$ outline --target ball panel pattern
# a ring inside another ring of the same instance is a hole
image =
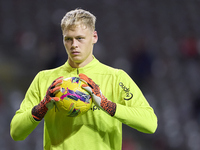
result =
[[[87,84],[82,81],[81,81],[79,77],[70,77],[72,78],[67,78],[63,80],[63,82],[61,86],[61,90],[54,96],[61,98],[59,102],[56,102],[57,107],[59,112],[61,112],[65,114],[69,117],[73,117],[81,115],[85,113],[90,109],[92,104],[92,100],[90,95],[88,92],[81,88],[82,84]]]

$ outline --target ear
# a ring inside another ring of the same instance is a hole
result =
[[[98,39],[97,31],[94,31],[93,36],[93,44],[97,43]]]

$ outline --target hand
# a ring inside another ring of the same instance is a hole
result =
[[[61,87],[58,85],[62,84],[63,78],[64,77],[60,77],[53,81],[53,82],[48,89],[44,98],[39,104],[33,107],[32,111],[32,115],[35,120],[39,121],[43,119],[47,111],[51,109],[52,108],[53,108],[55,101],[59,101],[60,99],[59,97],[55,97],[55,93],[59,91]]]
[[[108,100],[107,99],[102,93],[99,87],[93,80],[89,78],[85,75],[83,74],[79,74],[80,79],[87,83],[89,85],[84,84],[83,83],[82,88],[89,92],[91,95],[96,106],[105,111],[112,116],[114,116],[116,109],[116,103],[114,103]]]

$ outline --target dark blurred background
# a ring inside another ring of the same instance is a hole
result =
[[[200,84],[199,80],[200,74],[200,61],[199,57],[200,51],[200,0],[142,0],[138,1],[134,0],[75,0],[71,1],[63,0],[36,0],[32,1],[22,0],[0,0],[0,118],[1,122],[0,127],[0,150],[42,150],[43,139],[43,121],[26,140],[18,142],[12,140],[9,133],[10,127],[10,122],[16,110],[18,109],[27,89],[35,76],[39,71],[56,67],[63,64],[68,59],[62,41],[62,33],[60,27],[60,21],[66,12],[79,7],[88,10],[97,16],[97,22],[96,29],[99,36],[99,40],[94,49],[94,53],[97,59],[104,63],[113,67],[120,68],[126,71],[140,87],[150,104],[154,109],[158,117],[158,128],[155,134],[149,135],[141,133],[125,125],[123,127],[123,150],[200,150]]]

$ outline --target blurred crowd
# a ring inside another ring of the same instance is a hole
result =
[[[9,132],[10,126],[10,122],[16,110],[18,109],[27,89],[35,76],[39,71],[56,67],[63,64],[68,59],[62,41],[62,33],[60,27],[60,21],[67,11],[77,8],[82,8],[88,10],[97,16],[97,22],[96,29],[99,36],[99,40],[94,49],[94,56],[102,62],[111,66],[125,70],[133,79],[143,92],[158,117],[158,128],[155,134],[149,135],[141,133],[125,125],[123,127],[123,150],[200,150],[200,81],[199,83],[200,72],[200,0],[143,0],[139,1],[133,0],[100,0],[96,1],[90,0],[77,0],[69,1],[59,0],[55,1],[51,0],[37,0],[33,1],[19,0],[0,0],[0,109],[0,145],[2,150],[38,150],[42,149],[42,144],[43,122],[41,122],[34,132],[24,141],[16,142],[11,139]]]

